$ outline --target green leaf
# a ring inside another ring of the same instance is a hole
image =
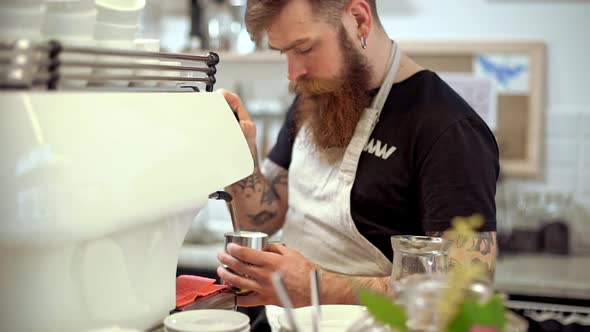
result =
[[[463,303],[459,306],[457,314],[447,327],[447,332],[468,332],[473,326],[490,327],[495,328],[499,331],[504,331],[506,323],[505,308],[502,299],[498,296],[494,296],[486,304],[481,304],[476,301],[468,300]]]
[[[408,332],[407,325],[406,326],[407,319],[406,315],[402,307],[394,303],[385,296],[380,294],[378,294],[365,290],[361,290],[359,295],[361,304],[367,307],[368,310],[374,318],[378,321],[402,332]]]

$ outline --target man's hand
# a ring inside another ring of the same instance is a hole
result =
[[[281,305],[272,283],[272,273],[278,270],[281,274],[283,282],[294,306],[298,307],[310,305],[310,271],[318,266],[316,265],[296,251],[279,244],[271,244],[266,251],[259,251],[229,243],[227,249],[228,253],[220,252],[217,257],[221,263],[227,265],[235,274],[222,267],[217,268],[218,275],[228,283],[240,288],[254,291],[250,295],[238,297],[238,306],[252,306],[272,304]],[[235,273],[248,276],[244,277]]]
[[[244,134],[249,145],[251,150],[255,147],[256,133],[256,129],[255,125],[251,119],[245,108],[243,103],[238,95],[229,91],[220,88],[217,92],[221,93],[224,97],[232,110],[236,111],[238,115],[239,121],[240,126]]]

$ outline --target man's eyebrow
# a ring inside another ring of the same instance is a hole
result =
[[[283,53],[288,51],[303,43],[304,43],[310,40],[310,38],[301,38],[303,39],[298,39],[291,43],[289,45],[282,49],[274,47],[273,46],[269,44],[269,48],[273,50],[283,52]]]

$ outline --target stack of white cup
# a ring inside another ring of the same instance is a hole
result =
[[[140,14],[145,6],[146,0],[95,0],[95,4],[97,11],[97,21],[94,36],[98,47],[122,50],[135,50],[136,46],[134,42],[135,36],[138,30]],[[134,73],[132,69],[107,69],[95,68],[94,73],[100,75],[130,76]],[[99,56],[96,62],[123,63],[128,63],[130,58],[109,56]],[[106,82],[96,82],[99,83],[105,83],[109,85],[121,86],[125,86],[129,85],[129,81],[114,80]]]
[[[47,11],[42,29],[42,34],[44,39],[49,40],[53,39],[58,40],[67,46],[82,47],[95,47],[94,36],[97,14],[93,0],[54,0],[47,3]],[[66,52],[60,57],[63,62],[77,61],[80,62],[93,63],[97,60],[95,56],[76,54],[70,54]],[[73,75],[89,76],[92,70],[90,66],[82,67],[71,67],[65,66],[60,72],[66,76]],[[61,84],[68,86],[84,87],[88,81],[87,79],[70,80],[64,79]]]
[[[21,38],[25,38],[33,41],[37,41],[41,40],[41,26],[45,18],[46,7],[43,0],[0,0],[0,40],[13,40]]]

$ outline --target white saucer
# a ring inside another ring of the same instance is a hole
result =
[[[243,313],[227,310],[205,309],[201,310],[187,311],[171,315],[165,318],[164,323],[167,331],[174,332],[240,332],[249,330],[249,317]]]

